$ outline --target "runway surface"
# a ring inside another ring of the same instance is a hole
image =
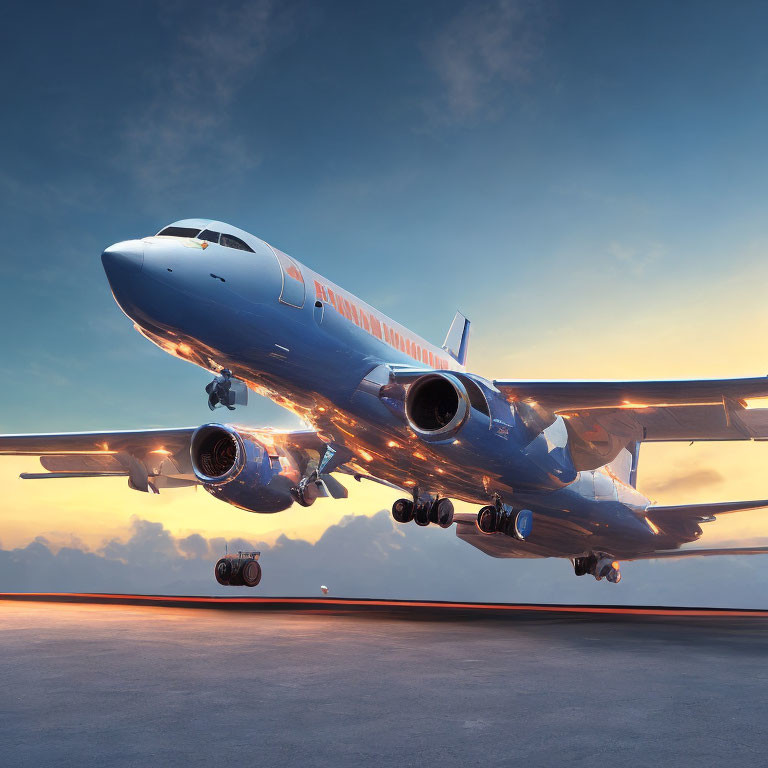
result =
[[[263,601],[247,610],[227,611],[157,604],[125,605],[0,600],[0,766],[113,765],[117,766],[246,764],[258,766],[465,765],[510,764],[532,766],[764,765],[768,715],[768,621],[763,614],[580,613],[537,606],[497,612],[395,603],[358,607],[319,600],[265,609]]]

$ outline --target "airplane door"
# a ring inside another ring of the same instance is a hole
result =
[[[282,277],[282,281],[281,292],[279,298],[280,302],[296,308],[303,308],[305,300],[305,285],[303,276],[297,263],[291,257],[274,247],[270,246],[276,257],[280,266]]]

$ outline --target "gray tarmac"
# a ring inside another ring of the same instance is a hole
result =
[[[413,620],[387,614],[335,616],[149,607],[0,602],[0,766],[358,766],[362,764],[388,766],[666,766],[765,765],[768,734],[768,621],[764,619],[655,619],[631,617],[521,616],[502,621]]]

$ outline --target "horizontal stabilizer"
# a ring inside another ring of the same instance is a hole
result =
[[[768,507],[768,499],[764,500],[733,501],[704,504],[679,505],[667,506],[651,506],[646,509],[646,514],[650,519],[660,522],[673,519],[693,519],[710,520],[718,515],[759,508]]]
[[[80,472],[64,472],[22,473],[18,476],[22,479],[77,478],[119,477],[124,477],[129,476],[128,472],[90,471],[82,471]]]
[[[690,557],[705,556],[720,556],[751,555],[768,554],[768,547],[743,547],[739,548],[713,548],[709,549],[699,548],[672,550],[662,550],[652,553],[644,554],[628,558],[625,560],[639,560],[666,559]]]

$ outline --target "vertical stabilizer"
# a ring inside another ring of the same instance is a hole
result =
[[[466,365],[470,327],[470,321],[461,313],[457,311],[444,342],[442,348],[446,351],[463,366]]]
[[[616,458],[611,462],[607,466],[613,475],[623,482],[635,488],[637,483],[637,473],[640,442],[632,442],[622,449]]]

